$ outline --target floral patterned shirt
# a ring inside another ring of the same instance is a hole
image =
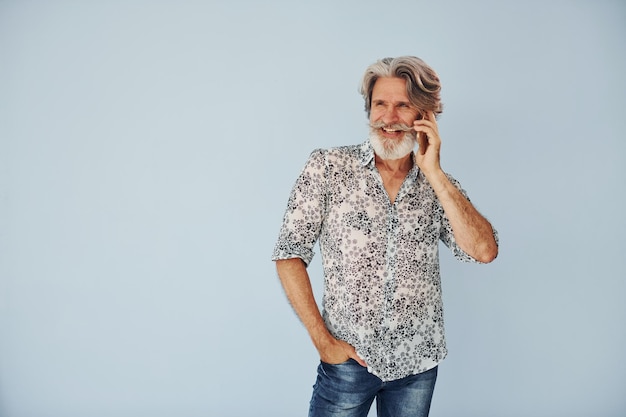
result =
[[[374,151],[367,140],[364,144],[313,151],[292,190],[272,260],[300,258],[308,265],[313,257],[313,247],[319,239],[324,275],[324,291],[322,303],[322,315],[331,334],[355,347],[358,355],[366,361],[369,371],[385,382],[432,369],[447,356],[444,333],[443,310],[437,241],[442,241],[459,260],[477,262],[457,246],[449,223],[433,190],[415,163],[405,179],[393,204],[390,200],[374,162]],[[448,175],[457,188],[465,195],[458,182]]]

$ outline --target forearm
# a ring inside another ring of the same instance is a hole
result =
[[[294,310],[307,330],[317,350],[321,352],[326,344],[331,343],[330,340],[334,339],[327,329],[315,300],[308,273],[304,262],[298,258],[280,260],[276,261],[277,272],[287,297]]]
[[[438,198],[450,223],[456,241],[460,248],[478,261],[486,263],[490,262],[497,256],[498,248],[494,235],[492,226],[451,182],[443,171],[439,170],[429,176],[428,179]]]

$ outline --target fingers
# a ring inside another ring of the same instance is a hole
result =
[[[438,132],[438,126],[436,121],[434,112],[430,111],[425,112],[423,118],[418,119],[413,122],[413,126],[416,131],[430,133],[426,131],[429,130],[436,133]]]
[[[362,366],[365,367],[367,367],[367,365],[365,361],[358,356],[355,351],[355,355],[350,357],[353,359]]]
[[[355,348],[351,345],[346,342],[341,341],[342,344],[346,354],[348,355],[348,357],[354,360],[362,366],[367,368],[367,365],[365,361],[358,355]]]
[[[420,120],[414,121],[413,128],[417,133],[417,139],[419,147],[416,156],[416,162],[420,169],[425,172],[435,172],[440,170],[440,156],[441,140],[439,136],[437,124],[434,111],[427,111],[423,113],[424,117]]]
[[[413,128],[417,133],[417,139],[419,144],[422,149],[422,152],[424,152],[426,146],[432,144],[436,144],[440,142],[437,123],[435,119],[435,113],[432,111],[424,112],[424,118],[417,120],[415,120],[413,124]]]
[[[434,111],[427,111],[426,110],[424,119],[428,120],[436,124],[436,115]]]
[[[340,340],[335,340],[337,341],[333,343],[334,347],[327,349],[324,353],[320,355],[322,361],[331,364],[337,364],[345,362],[349,359],[353,359],[362,366],[367,367],[366,363],[357,353],[355,348],[351,345],[344,341]]]

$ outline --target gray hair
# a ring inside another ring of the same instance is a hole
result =
[[[438,76],[434,70],[419,58],[412,56],[404,56],[395,58],[386,58],[379,60],[367,68],[362,80],[360,91],[365,101],[365,110],[369,117],[371,109],[371,101],[373,88],[377,80],[382,77],[401,78],[406,80],[407,93],[410,103],[414,105],[421,110],[432,111],[437,115],[442,113],[443,108],[440,97],[441,84]]]

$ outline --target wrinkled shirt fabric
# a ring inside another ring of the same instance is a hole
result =
[[[478,262],[456,244],[449,222],[432,188],[415,163],[402,184],[395,201],[391,202],[375,164],[374,154],[370,141],[361,144],[313,151],[296,181],[290,195],[277,242],[272,256],[272,260],[300,258],[308,265],[314,256],[314,244],[319,241],[324,275],[322,314],[326,325],[331,334],[355,347],[358,355],[366,361],[369,371],[384,381],[391,381],[434,368],[447,356],[438,248],[440,240],[449,248],[457,259],[469,262]],[[465,192],[454,178],[447,174],[455,186],[467,197]]]

